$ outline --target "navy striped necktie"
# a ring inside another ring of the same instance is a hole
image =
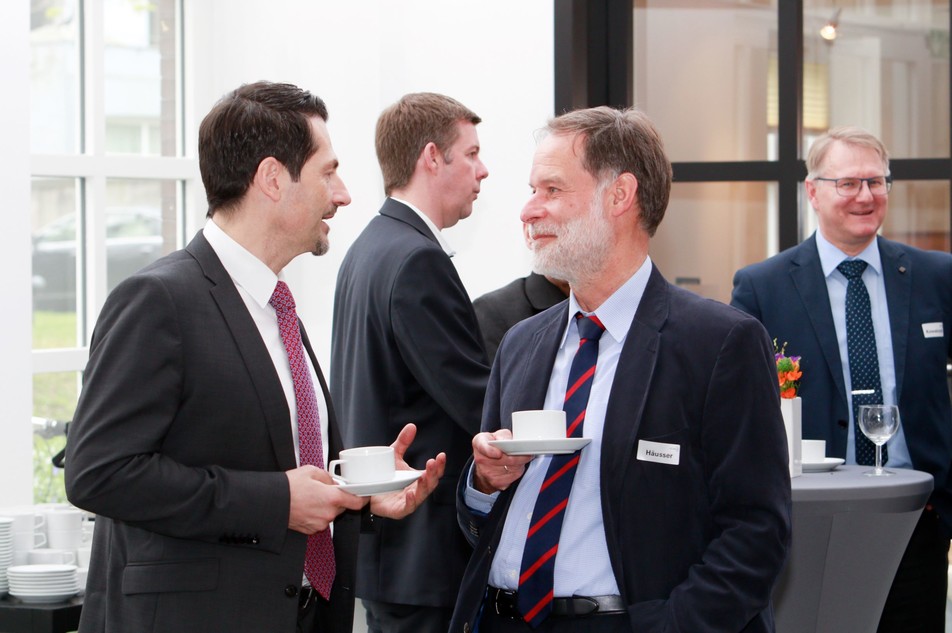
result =
[[[550,613],[553,596],[554,568],[561,529],[580,456],[580,450],[567,455],[553,455],[540,490],[533,512],[522,558],[517,596],[517,605],[524,619],[534,628],[539,626]],[[579,312],[574,316],[581,339],[571,366],[563,407],[566,413],[567,437],[582,437],[584,419],[596,367],[599,340],[605,328],[594,315],[586,317]]]

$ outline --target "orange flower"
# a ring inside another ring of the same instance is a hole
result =
[[[796,387],[790,387],[790,388],[781,392],[780,397],[786,399],[791,399],[797,397],[797,391]]]

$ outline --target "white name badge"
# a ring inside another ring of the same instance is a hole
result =
[[[932,323],[922,323],[923,334],[925,338],[939,338],[944,336],[943,322],[934,322]]]
[[[678,465],[680,456],[680,445],[639,440],[639,442],[636,456],[638,460],[653,462],[672,465]]]

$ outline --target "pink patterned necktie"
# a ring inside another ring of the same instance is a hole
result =
[[[279,330],[289,361],[297,409],[300,461],[301,465],[310,464],[324,469],[319,414],[315,392],[301,339],[301,335],[293,297],[286,283],[279,281],[269,302],[276,311]],[[329,528],[308,536],[305,561],[305,574],[312,587],[318,591],[325,599],[329,598],[336,571],[332,537]]]

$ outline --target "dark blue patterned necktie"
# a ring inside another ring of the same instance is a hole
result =
[[[856,459],[857,464],[870,465],[874,463],[875,453],[875,446],[862,432],[859,427],[859,409],[862,404],[879,404],[883,402],[876,341],[872,322],[870,297],[861,276],[868,265],[864,260],[845,260],[836,267],[848,280],[846,296],[846,319],[848,359],[850,371]],[[883,464],[887,459],[887,448],[884,444],[882,451]]]
[[[550,613],[553,596],[554,568],[561,529],[580,456],[580,450],[571,454],[552,456],[532,514],[521,565],[517,604],[525,620],[534,628],[539,626]],[[599,339],[605,328],[594,315],[588,318],[577,312],[575,319],[580,334],[580,342],[571,366],[563,407],[566,413],[567,437],[582,437],[583,424],[596,366]]]

